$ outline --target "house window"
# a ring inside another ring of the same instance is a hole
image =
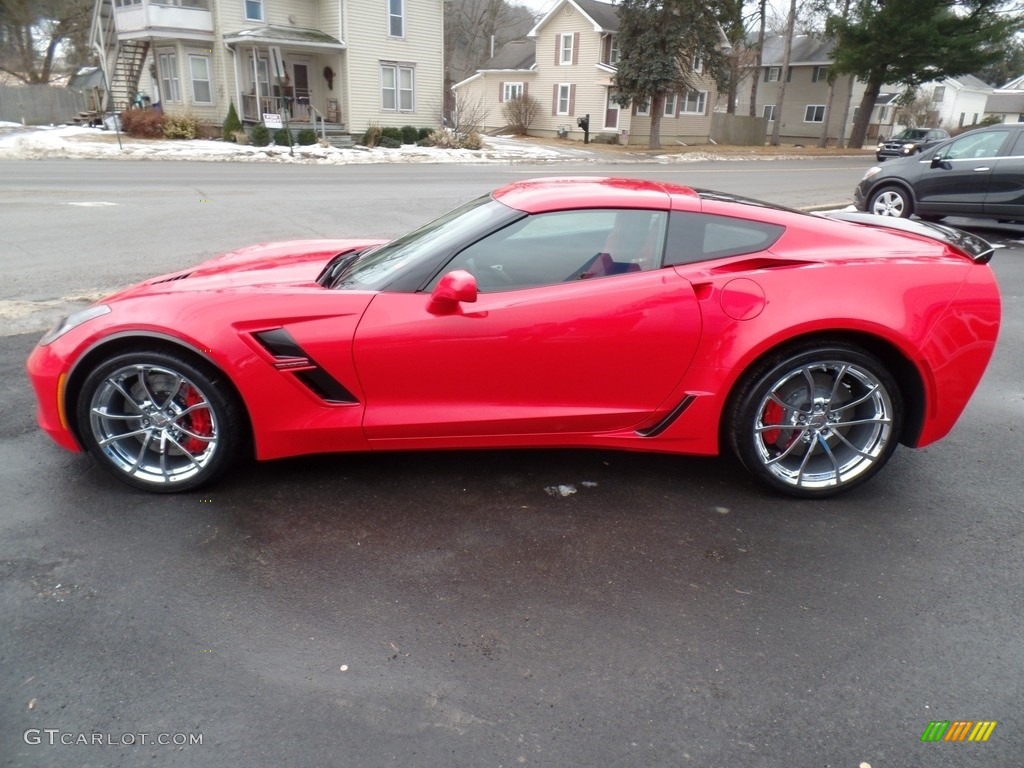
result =
[[[404,0],[388,0],[389,15],[388,24],[388,34],[392,37],[404,37]]]
[[[560,54],[559,63],[565,65],[573,63],[574,43],[574,33],[565,33],[560,36]]]
[[[620,59],[620,50],[617,35],[612,35],[610,40],[609,63],[613,65],[618,63]]]
[[[775,117],[776,105],[764,105],[762,114],[765,119],[769,121],[774,121]]]
[[[503,84],[502,102],[505,102],[522,98],[523,94],[523,82],[507,82]]]
[[[676,94],[673,93],[666,95],[664,102],[664,106],[663,117],[674,117],[676,112]]]
[[[776,66],[766,68],[765,82],[777,82],[781,80],[781,68]]]
[[[685,92],[681,106],[681,113],[686,114],[704,114],[706,109],[707,95],[707,91],[702,91],[693,90]]]
[[[192,102],[196,104],[213,104],[211,81],[211,74],[210,57],[203,55],[188,54],[192,89]]]
[[[805,112],[804,122],[815,123],[822,123],[824,120],[825,105],[806,105]]]
[[[264,21],[263,0],[244,0],[244,7],[245,19],[251,21]]]
[[[567,83],[562,83],[557,86],[557,92],[556,115],[570,115],[571,94],[572,85]]]
[[[944,98],[945,86],[936,86],[933,91],[932,98],[932,102],[942,102]]]
[[[826,66],[815,66],[812,75],[812,82],[823,82],[828,80],[829,74],[829,68]]]
[[[159,78],[162,102],[181,103],[179,76],[176,59],[176,54],[172,50],[158,53]]]
[[[381,65],[381,104],[382,110],[389,111],[412,112],[414,108],[414,67],[410,65],[387,63]]]
[[[650,115],[650,99],[646,99],[643,101],[637,103],[636,110],[636,115],[641,117]]]
[[[694,73],[698,73],[702,72],[703,66],[702,56],[698,53],[694,55],[692,62],[692,68]]]

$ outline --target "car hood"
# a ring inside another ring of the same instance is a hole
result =
[[[258,244],[223,254],[185,270],[152,278],[109,297],[114,300],[153,294],[255,288],[273,289],[278,287],[315,286],[315,280],[320,271],[329,260],[340,254],[387,242],[380,239],[340,239],[336,240],[303,240]]]

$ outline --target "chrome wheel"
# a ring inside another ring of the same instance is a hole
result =
[[[887,187],[876,193],[872,198],[868,210],[875,215],[904,218],[909,217],[912,211],[911,203],[906,193],[896,187]]]
[[[84,385],[79,410],[79,426],[90,451],[119,478],[135,486],[159,491],[182,490],[204,483],[219,471],[234,451],[241,424],[228,423],[236,412],[231,400],[211,377],[185,360],[167,355],[153,353],[122,356],[95,370]]]
[[[774,487],[796,496],[817,497],[831,495],[863,482],[886,463],[899,440],[902,404],[898,387],[883,366],[871,356],[853,348],[838,348],[798,354],[772,367],[751,383],[740,404],[734,423],[734,445],[744,465]]]

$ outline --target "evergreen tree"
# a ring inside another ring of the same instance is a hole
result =
[[[837,38],[833,69],[835,73],[853,74],[867,84],[851,134],[849,146],[857,148],[863,146],[872,110],[883,85],[899,83],[914,87],[923,82],[977,71],[1002,58],[1005,44],[1011,35],[1021,27],[1021,18],[1015,14],[1001,14],[1002,0],[960,0],[956,2],[929,0],[858,0],[847,19],[831,18],[827,30]]]
[[[705,72],[717,77],[723,70],[722,32],[718,18],[720,3],[706,3],[699,0],[622,0],[619,4],[619,44],[620,54],[615,81],[618,92],[616,100],[620,105],[649,103],[651,119],[650,148],[660,149],[660,122],[666,95],[699,88],[703,84],[693,69],[694,58],[699,58]]]

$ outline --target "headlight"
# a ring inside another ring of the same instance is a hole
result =
[[[883,169],[879,166],[874,166],[867,170],[862,180],[866,180],[871,178]]]
[[[902,149],[905,151],[909,151],[914,149],[915,148],[915,144],[911,143],[907,143],[902,145]]]
[[[41,338],[38,346],[47,346],[68,332],[88,321],[106,314],[111,311],[109,306],[100,304],[88,307],[65,317]]]

